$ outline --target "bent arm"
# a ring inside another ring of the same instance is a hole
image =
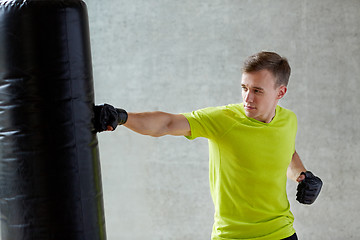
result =
[[[191,129],[188,121],[184,115],[178,114],[173,114],[157,111],[155,112],[132,113],[128,113],[128,117],[127,121],[124,126],[138,133],[145,135],[149,135],[154,137],[158,137],[166,135],[183,136],[191,136]]]
[[[291,179],[296,182],[300,182],[305,178],[303,175],[299,175],[302,173],[300,172],[306,172],[306,170],[299,156],[296,151],[295,151],[292,157],[292,159],[288,167],[287,172],[287,176],[290,180]]]

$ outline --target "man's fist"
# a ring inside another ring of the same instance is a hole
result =
[[[313,175],[310,171],[305,171],[307,172],[303,172],[300,174],[305,176],[305,179],[298,184],[297,191],[298,191],[296,195],[297,196],[296,200],[304,204],[311,204],[315,201],[319,194],[323,184],[320,178]]]
[[[96,132],[100,132],[108,130],[112,130],[112,131],[116,129],[117,125],[121,125],[125,123],[126,123],[128,115],[126,111],[122,109],[117,109],[112,106],[108,104],[102,104],[104,105],[100,105],[94,106],[94,127]]]

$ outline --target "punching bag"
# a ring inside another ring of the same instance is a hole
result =
[[[106,238],[98,144],[92,121],[93,117],[94,96],[88,22],[86,6],[81,0],[0,0],[0,208],[1,240],[102,240]]]

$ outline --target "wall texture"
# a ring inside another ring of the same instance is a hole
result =
[[[202,107],[222,105],[241,101],[241,65],[245,57],[262,50],[275,51],[287,57],[292,67],[292,75],[287,95],[280,104],[297,113],[299,124],[296,148],[307,168],[323,178],[324,188],[317,202],[310,206],[299,205],[295,200],[296,183],[288,182],[288,193],[295,219],[295,226],[300,239],[356,239],[359,225],[357,216],[360,212],[358,201],[360,194],[359,158],[360,154],[360,107],[360,76],[360,0],[299,1],[191,0],[176,1],[166,0],[109,0],[105,1],[87,0],[90,24],[96,100],[98,104],[105,102],[133,111],[147,111],[160,110],[175,113],[192,111]],[[136,134],[121,126],[115,132],[99,134],[108,239],[191,240],[209,239],[212,227],[213,209],[208,183],[208,164],[207,141],[203,138],[191,142],[183,137],[171,137],[153,138]]]

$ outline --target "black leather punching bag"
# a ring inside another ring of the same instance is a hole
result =
[[[0,0],[0,208],[1,240],[91,240],[106,239],[98,145],[96,136],[93,132],[93,111],[94,97],[88,23],[86,5],[80,0]]]

